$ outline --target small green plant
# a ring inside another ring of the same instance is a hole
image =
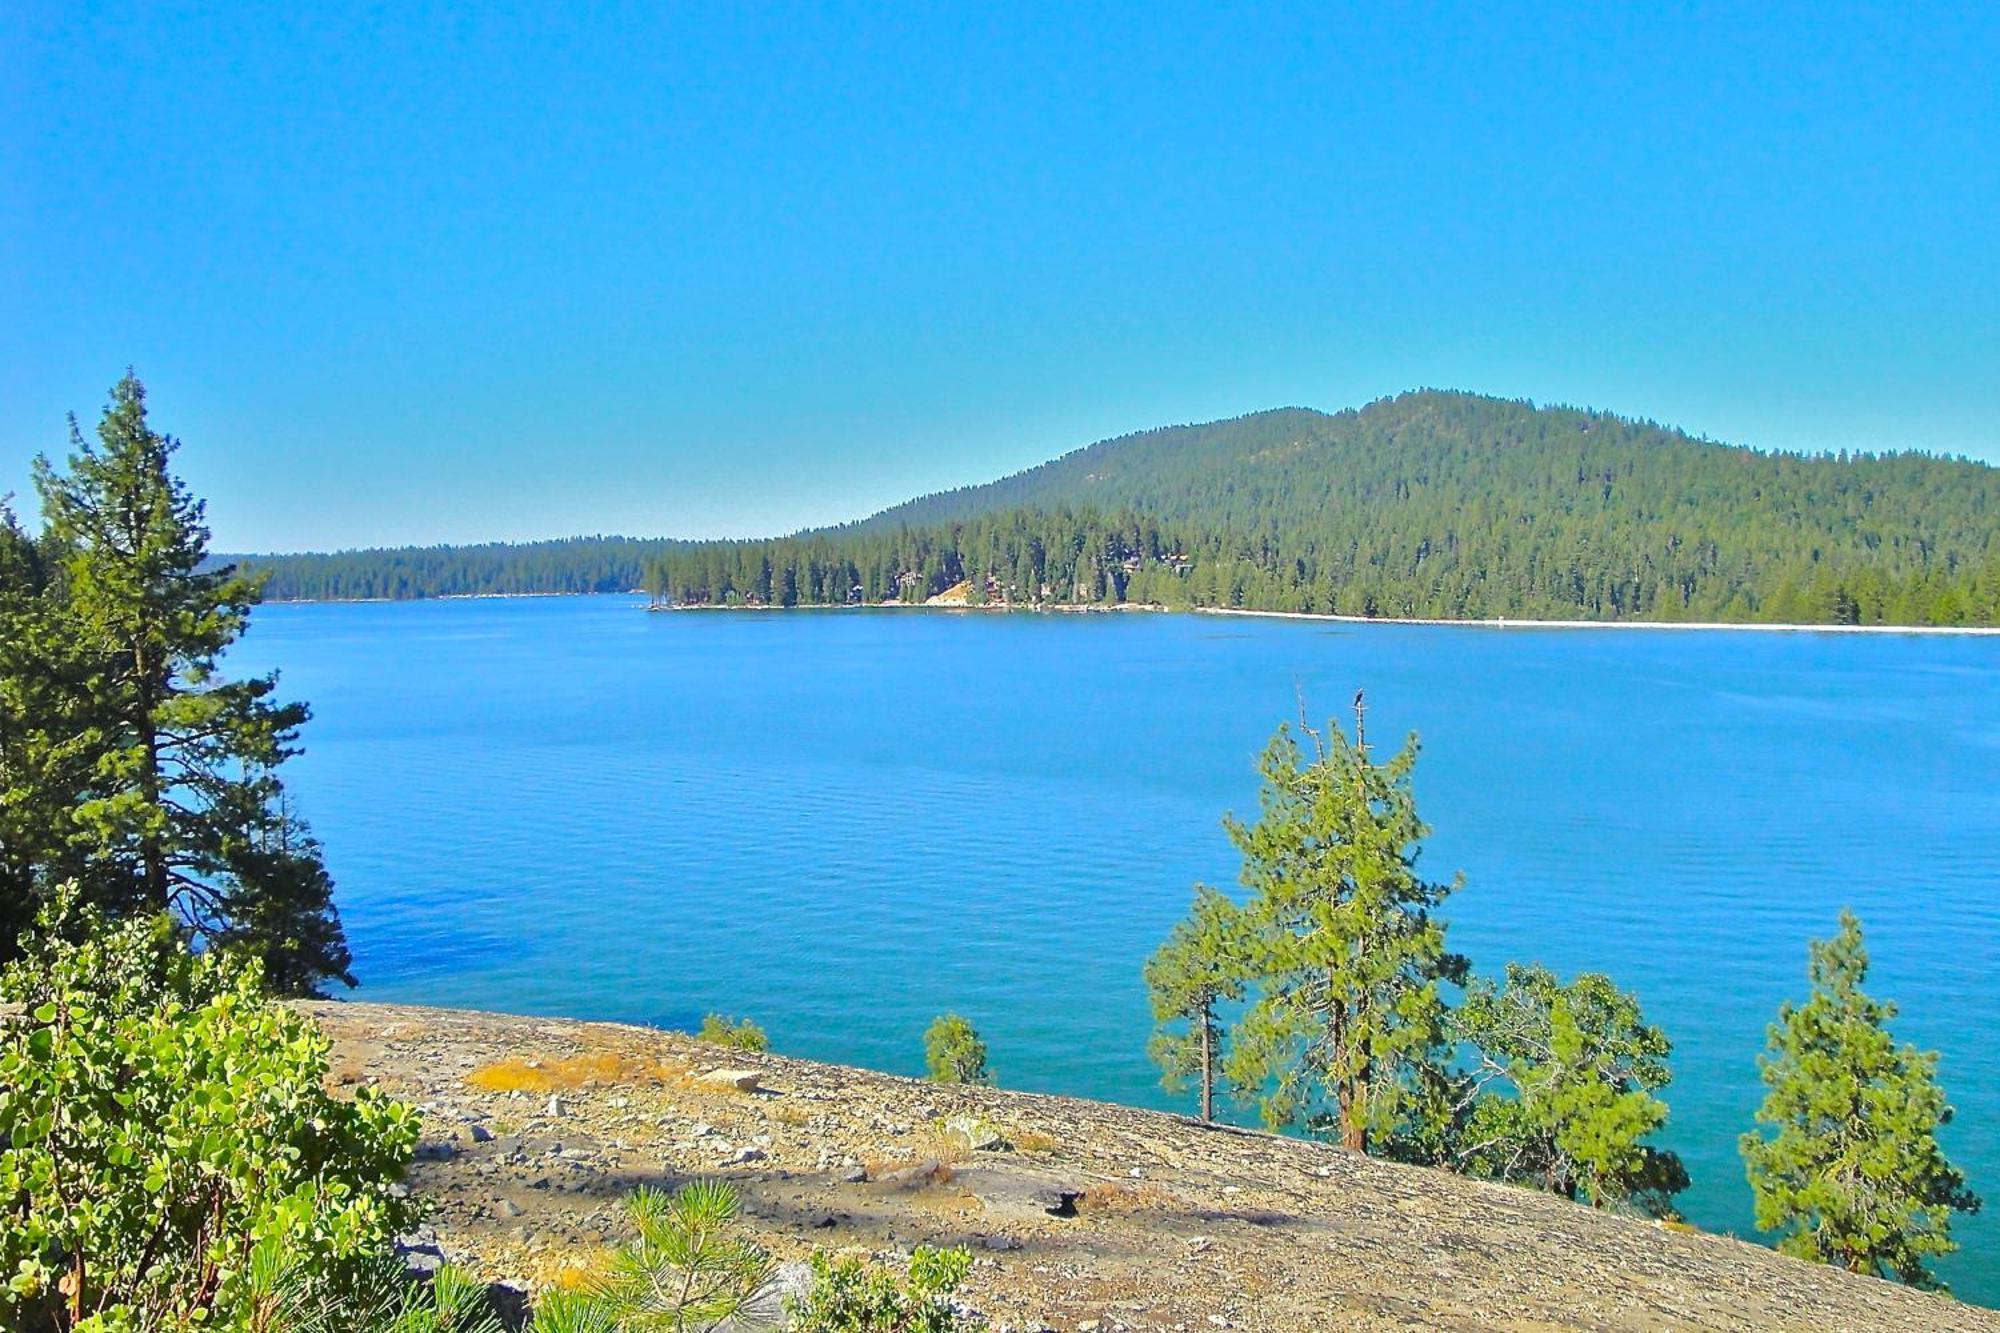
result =
[[[717,1013],[708,1013],[696,1035],[699,1040],[731,1049],[761,1053],[769,1050],[768,1034],[751,1019],[740,1019]]]
[[[577,1291],[551,1293],[536,1304],[533,1333],[622,1333],[626,1330],[667,1330],[673,1333],[705,1333],[743,1315],[767,1288],[772,1264],[764,1250],[735,1233],[740,1198],[732,1188],[720,1182],[696,1181],[673,1193],[645,1186],[628,1197],[627,1208],[638,1237],[615,1253],[608,1268]]]
[[[537,1297],[530,1329],[532,1333],[621,1333],[621,1326],[609,1305],[590,1291],[557,1289]],[[671,1322],[661,1322],[657,1327],[670,1330],[675,1327]]]
[[[493,1310],[487,1287],[458,1268],[445,1264],[424,1283],[413,1279],[394,1255],[383,1255],[334,1280],[326,1273],[295,1261],[278,1246],[266,1243],[251,1257],[248,1308],[240,1317],[239,1333],[502,1333],[503,1325]]]
[[[987,1085],[993,1081],[988,1067],[987,1047],[971,1024],[959,1015],[947,1013],[934,1020],[924,1035],[927,1075],[935,1083]]]
[[[921,1246],[912,1253],[907,1282],[899,1282],[894,1275],[865,1265],[853,1256],[836,1260],[819,1251],[812,1257],[812,1283],[805,1298],[788,1301],[791,1333],[970,1333],[985,1326],[983,1320],[959,1312],[950,1299],[971,1268],[971,1255],[964,1249],[942,1250]]]
[[[364,1087],[350,1102],[325,1091],[330,1044],[310,1019],[264,997],[258,963],[188,950],[165,917],[108,926],[66,886],[40,915],[19,959],[0,975],[0,997],[19,1004],[23,1015],[0,1032],[0,1326],[70,1333],[241,1326],[254,1311],[256,1256],[281,1254],[302,1277],[338,1284],[392,1252],[395,1235],[416,1220],[413,1205],[392,1191],[419,1137],[417,1113]]]

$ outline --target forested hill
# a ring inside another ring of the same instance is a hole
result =
[[[1916,454],[1795,456],[1730,447],[1607,414],[1426,390],[1332,415],[1296,408],[1109,439],[1004,480],[913,500],[855,524],[766,541],[708,543],[605,541],[275,558],[254,562],[272,570],[272,596],[408,596],[450,593],[591,591],[642,584],[664,601],[750,605],[918,601],[955,587],[972,603],[1130,602],[1399,616],[1778,621],[1929,624],[2000,623],[2000,469]]]
[[[917,498],[892,507],[852,527],[871,529],[930,525],[1013,508],[1098,507],[1108,509],[1132,508],[1164,517],[1212,516],[1229,505],[1235,484],[1270,474],[1272,462],[1283,455],[1330,444],[1335,423],[1361,416],[1352,411],[1336,416],[1306,408],[1276,409],[1209,423],[1171,426],[1127,435],[1082,447],[1052,461],[1002,479]],[[1325,492],[1324,475],[1312,483]]]
[[[628,592],[640,586],[649,564],[677,543],[612,536],[590,536],[534,542],[387,548],[279,555],[219,553],[210,557],[210,565],[235,564],[266,575],[266,600],[410,600],[439,597],[493,595],[547,595]]]

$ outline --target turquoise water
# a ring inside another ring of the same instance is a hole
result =
[[[1007,616],[882,611],[648,615],[624,598],[267,607],[232,665],[284,668],[284,689],[317,709],[291,783],[328,848],[366,997],[687,1025],[710,1009],[753,1015],[787,1053],[917,1073],[922,1028],[941,1009],[961,1010],[983,1031],[1005,1084],[1171,1107],[1143,1053],[1149,1024],[1138,969],[1201,879],[1233,884],[1235,863],[1217,820],[1254,804],[1253,756],[1302,691],[1316,711],[1335,712],[1365,687],[1376,740],[1422,731],[1418,800],[1434,828],[1425,869],[1468,876],[1449,909],[1454,942],[1486,970],[1512,958],[1611,972],[1676,1041],[1672,1139],[1696,1180],[1684,1207],[1702,1226],[1748,1231],[1749,1201],[1734,1143],[1760,1098],[1754,1058],[1781,999],[1804,992],[1805,943],[1851,904],[1867,925],[1875,990],[1902,1003],[1901,1034],[1943,1052],[1942,1076],[1960,1112],[1947,1146],[2000,1209],[2000,987],[2000,641],[1965,638],[1367,626],[1165,615]],[[2000,1229],[1985,1215],[1960,1226],[1967,1251],[1942,1267],[1964,1297],[2000,1304]]]

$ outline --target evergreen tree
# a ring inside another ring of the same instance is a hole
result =
[[[0,962],[11,957],[51,886],[80,875],[84,865],[73,843],[73,811],[90,793],[93,764],[87,741],[90,730],[81,701],[85,665],[76,640],[61,616],[60,561],[53,559],[50,544],[29,539],[5,504],[0,502]]]
[[[558,1289],[538,1299],[532,1328],[557,1333],[620,1333],[624,1330],[658,1330],[662,1333],[714,1333],[724,1329],[769,1326],[755,1311],[760,1298],[768,1299],[773,1262],[761,1247],[739,1235],[740,1196],[727,1182],[695,1180],[672,1192],[644,1185],[627,1197],[626,1207],[637,1237],[615,1251],[601,1270],[586,1277],[580,1285]]]
[[[1188,917],[1176,924],[1163,944],[1145,964],[1143,973],[1158,1028],[1148,1051],[1163,1070],[1163,1081],[1170,1090],[1180,1090],[1193,1081],[1199,1088],[1201,1119],[1213,1121],[1215,1076],[1222,1057],[1222,1027],[1217,1005],[1242,999],[1245,993],[1247,948],[1241,913],[1227,897],[1210,886],[1200,885]]]
[[[1759,1063],[1768,1092],[1756,1118],[1773,1132],[1748,1132],[1741,1142],[1760,1227],[1779,1234],[1778,1249],[1798,1257],[1927,1287],[1938,1285],[1926,1261],[1958,1248],[1949,1233],[1952,1212],[1975,1212],[1981,1204],[1939,1145],[1937,1133],[1953,1114],[1936,1079],[1937,1054],[1896,1042],[1887,1027],[1896,1007],[1862,992],[1868,966],[1860,923],[1850,911],[1842,911],[1835,939],[1810,943],[1810,997],[1802,1004],[1785,1003]]]
[[[1643,1143],[1666,1123],[1669,1108],[1654,1094],[1668,1083],[1670,1045],[1662,1031],[1645,1023],[1636,1000],[1601,974],[1584,973],[1566,987],[1545,966],[1508,964],[1504,988],[1483,979],[1473,983],[1453,1017],[1454,1037],[1474,1054],[1468,1119],[1450,1158],[1468,1173],[1525,1184],[1598,1206],[1629,1202],[1650,1213],[1670,1215],[1670,1198],[1689,1183],[1678,1156]]]
[[[275,676],[231,681],[217,674],[220,656],[244,631],[259,588],[229,568],[208,568],[203,506],[169,470],[176,441],[149,428],[141,383],[129,373],[116,386],[92,445],[71,422],[71,455],[63,472],[38,458],[35,476],[51,538],[61,554],[64,626],[88,664],[80,701],[88,723],[77,744],[92,758],[91,791],[74,808],[73,846],[90,861],[86,879],[99,903],[113,911],[169,911],[198,938],[244,948],[260,957],[273,988],[303,993],[328,977],[348,980],[349,957],[331,900],[331,885],[309,831],[287,809],[275,770],[294,750],[307,707],[273,700]]]
[[[1281,726],[1259,762],[1263,781],[1257,822],[1224,821],[1243,858],[1242,881],[1252,894],[1244,909],[1253,937],[1252,971],[1262,980],[1262,991],[1239,1023],[1227,1067],[1232,1082],[1246,1094],[1259,1096],[1266,1121],[1274,1127],[1304,1122],[1354,1149],[1421,1155],[1446,1111],[1446,1028],[1440,983],[1463,981],[1466,960],[1445,950],[1445,926],[1432,912],[1459,885],[1426,882],[1417,872],[1418,845],[1428,831],[1417,815],[1410,782],[1418,750],[1414,734],[1387,764],[1374,764],[1359,731],[1351,741],[1336,723],[1322,733],[1304,728],[1314,747],[1308,760],[1287,726]]]
[[[924,1038],[928,1077],[934,1082],[960,1084],[987,1085],[993,1081],[988,1067],[987,1047],[973,1026],[961,1016],[950,1013],[938,1016],[926,1031]]]

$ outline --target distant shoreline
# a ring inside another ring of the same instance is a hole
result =
[[[1928,626],[1739,622],[1681,622],[1638,620],[1603,621],[1575,620],[1367,617],[1337,614],[1218,608],[1190,608],[1191,614],[1286,619],[1373,625],[1445,626],[1496,629],[1575,629],[1778,632],[1795,633],[2000,636],[2000,626]]]
[[[801,603],[790,607],[762,605],[701,603],[687,606],[664,604],[647,606],[647,611],[666,613],[836,611],[865,611],[869,610],[998,613],[1091,614],[1165,613],[1169,608],[1155,604],[1129,603],[1050,603],[1032,606],[983,603],[881,601],[856,603]]]
[[[1645,630],[2000,637],[2000,626],[1849,625],[1816,623],[1686,622],[1643,620],[1602,621],[1577,619],[1368,617],[1342,614],[1210,607],[1169,608],[1154,604],[1049,604],[1033,608],[1000,605],[872,602],[841,604],[804,603],[790,607],[739,604],[647,607],[647,611],[698,612],[768,612],[869,610],[990,613],[1099,614],[1152,613],[1261,618],[1349,624],[1545,630]],[[267,599],[266,605],[398,604],[431,601],[460,601],[645,596],[637,589],[621,593],[551,592],[447,594],[421,598],[303,598]]]

